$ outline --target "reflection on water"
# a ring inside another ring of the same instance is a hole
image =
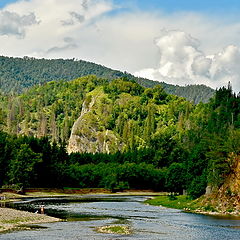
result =
[[[29,240],[42,239],[47,240],[76,239],[125,239],[182,239],[200,239],[198,240],[208,239],[219,240],[223,239],[240,240],[240,220],[233,217],[226,218],[200,215],[182,212],[178,210],[146,205],[141,203],[147,198],[142,196],[106,196],[101,197],[97,196],[79,197],[69,198],[28,199],[24,204],[18,203],[15,207],[25,210],[36,211],[41,205],[45,204],[45,212],[49,215],[66,219],[66,222],[62,222],[40,225],[48,228],[42,229],[16,232],[0,235],[0,239],[8,240],[12,239],[21,240]],[[133,234],[126,236],[98,233],[95,231],[96,227],[104,226],[109,224],[122,224],[130,226],[133,230]]]

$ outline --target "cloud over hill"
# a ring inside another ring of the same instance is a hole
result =
[[[155,41],[156,46],[158,47],[159,55],[159,63],[157,68],[142,69],[141,71],[135,73],[135,75],[148,78],[154,80],[163,80],[170,83],[183,85],[186,84],[206,84],[214,88],[224,85],[226,85],[230,80],[235,90],[240,89],[240,69],[238,66],[240,59],[240,48],[231,44],[218,53],[208,56],[199,49],[200,44],[198,40],[193,38],[192,36],[182,31],[175,30],[173,31],[162,30],[160,36]]]

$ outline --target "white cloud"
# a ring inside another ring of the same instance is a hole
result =
[[[160,36],[156,40],[156,45],[159,51],[159,67],[143,69],[135,73],[135,75],[155,80],[166,81],[175,84],[185,85],[186,84],[206,84],[214,88],[228,84],[229,80],[232,84],[234,90],[239,91],[240,87],[240,70],[239,66],[240,58],[240,48],[235,46],[230,45],[220,52],[215,54],[210,57],[206,56],[203,52],[199,50],[199,42],[188,34],[184,32],[175,30],[173,31],[162,30]]]
[[[24,37],[25,35],[26,27],[33,25],[38,23],[34,14],[35,13],[30,13],[27,15],[20,15],[14,12],[6,11],[0,11],[0,35],[6,35],[11,36],[9,35],[14,35],[18,37]]]
[[[193,75],[199,76],[210,77],[210,73],[209,70],[211,66],[212,60],[207,57],[201,55],[197,57],[196,57],[192,63],[191,65],[191,69],[193,73]]]
[[[82,34],[81,30],[85,25],[89,25],[104,14],[111,10],[113,7],[111,2],[107,0],[31,0],[19,1],[16,3],[8,5],[3,11],[14,12],[20,16],[32,16],[33,13],[40,23],[37,25],[32,25],[28,27],[26,37],[20,41],[10,36],[0,36],[0,51],[1,55],[22,56],[29,55],[27,56],[54,58],[56,57],[63,58],[75,57],[82,58],[80,51],[81,50],[76,47],[80,45],[84,47],[84,43],[79,43],[79,38]],[[71,37],[73,41],[67,45],[64,39]],[[21,33],[25,33],[25,28],[24,27]],[[10,26],[6,26],[7,29],[11,30]]]
[[[134,9],[127,10],[121,10],[119,6],[115,6],[112,0],[21,0],[8,6],[0,11],[16,14],[18,20],[14,20],[10,25],[5,14],[0,20],[0,54],[11,56],[28,56],[52,58],[73,58],[82,59],[102,64],[112,68],[139,74],[146,77],[181,85],[196,83],[203,83],[213,87],[219,87],[231,80],[236,90],[240,91],[239,80],[239,72],[237,62],[239,57],[240,29],[240,20],[238,19],[226,22],[222,17],[203,15],[190,12],[166,14],[158,11],[152,12]],[[169,29],[177,29],[170,32]]]

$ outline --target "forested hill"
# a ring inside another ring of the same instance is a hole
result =
[[[153,87],[159,84],[163,86],[164,89],[167,93],[187,98],[189,100],[195,103],[206,102],[213,96],[214,90],[204,85],[176,86],[162,82],[154,81],[142,78],[138,78],[128,73],[110,69],[101,65],[81,60],[70,59],[66,60],[62,59],[38,59],[26,57],[22,58],[5,57],[1,55],[0,60],[0,89],[6,93],[12,92],[16,93],[20,93],[29,88],[35,85],[41,85],[50,81],[65,80],[67,81],[75,79],[82,76],[93,75],[110,80],[123,77],[134,80],[144,87]]]
[[[240,189],[239,173],[240,163],[240,96],[233,93],[230,85],[217,90],[214,97],[207,103],[200,103],[195,105],[183,98],[167,94],[160,85],[150,88],[145,88],[133,81],[125,79],[117,79],[110,82],[93,76],[88,76],[66,82],[62,81],[52,82],[37,86],[18,96],[0,94],[0,186],[10,184],[33,187],[103,187],[111,189],[146,189],[151,188],[158,191],[182,192],[184,188],[193,199],[204,194],[207,186],[216,191],[216,196],[211,198],[220,200],[218,206],[224,206],[227,210],[232,211],[240,205],[239,195]],[[231,205],[225,203],[231,198]]]

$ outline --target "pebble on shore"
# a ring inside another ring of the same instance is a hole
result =
[[[7,208],[0,208],[0,233],[3,232],[17,229],[21,229],[21,225],[36,224],[54,222],[63,221],[60,219],[52,217],[42,214],[33,213]]]

